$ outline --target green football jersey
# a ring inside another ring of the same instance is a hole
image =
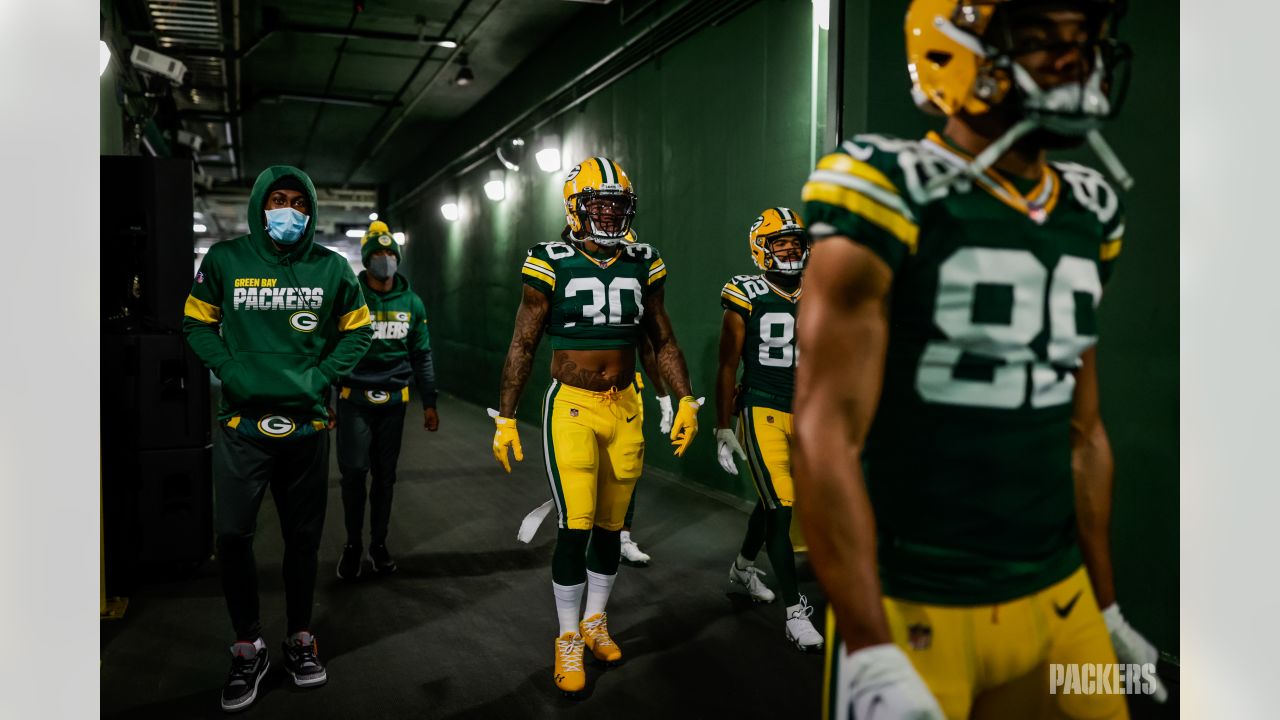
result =
[[[663,286],[667,274],[665,266],[656,249],[646,244],[632,243],[621,245],[609,260],[596,260],[575,245],[567,242],[549,242],[536,245],[529,250],[522,268],[522,282],[549,296],[551,305],[546,332],[552,337],[552,349],[604,349],[634,346],[638,342],[645,298]]]
[[[1077,546],[1069,433],[1076,371],[1082,354],[1097,342],[1096,309],[1120,247],[1124,228],[1119,196],[1097,171],[1072,163],[1050,163],[1038,183],[1007,178],[992,170],[977,178],[960,169],[970,159],[933,132],[918,142],[861,134],[821,160],[802,192],[813,235],[844,235],[874,251],[892,270],[888,347],[880,403],[863,452],[865,474],[877,521],[882,582],[887,595],[924,602],[965,605],[998,602],[1031,593],[1069,575],[1083,562]]]
[[[797,352],[794,341],[796,312],[802,288],[798,287],[790,294],[761,275],[737,275],[722,287],[721,304],[725,309],[741,315],[746,325],[742,353],[743,372],[742,376],[743,398],[746,403],[791,412]]]

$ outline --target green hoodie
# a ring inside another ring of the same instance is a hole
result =
[[[295,428],[308,432],[322,428],[327,417],[327,388],[350,372],[368,349],[372,335],[370,316],[360,286],[346,259],[313,242],[317,216],[316,192],[307,174],[290,166],[271,166],[261,173],[254,184],[247,210],[249,234],[213,245],[201,264],[185,306],[184,333],[191,348],[223,383],[219,420],[246,433],[277,437],[292,434]],[[300,179],[309,196],[311,215],[303,236],[295,244],[278,250],[265,231],[264,202],[271,185],[286,175]]]
[[[408,385],[413,379],[424,408],[436,407],[437,398],[427,319],[423,302],[402,275],[396,273],[391,289],[384,293],[372,289],[367,283],[367,270],[358,275],[373,321],[373,340],[367,353],[357,366],[341,384],[340,396],[357,403],[376,405],[404,403],[408,401]]]

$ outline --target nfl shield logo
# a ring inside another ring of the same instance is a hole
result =
[[[1047,214],[1044,208],[1038,205],[1030,204],[1028,207],[1028,215],[1032,221],[1038,224],[1043,224],[1047,218]]]
[[[204,282],[204,276],[202,271],[198,271],[195,277],[196,282],[199,284]]]
[[[569,411],[569,415],[572,417],[578,417],[579,413],[578,409],[572,407]]]
[[[931,646],[932,632],[930,625],[920,624],[911,624],[908,629],[908,640],[911,647],[916,650],[926,650]]]

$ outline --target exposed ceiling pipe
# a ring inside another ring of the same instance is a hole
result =
[[[301,159],[297,167],[307,167],[307,160],[312,142],[326,105],[321,104],[316,111],[304,142]],[[339,45],[328,77],[326,81],[322,95],[329,96],[335,77],[342,60],[343,54],[350,38],[344,37]],[[353,9],[352,14],[346,29],[350,32],[363,9],[362,4],[357,3]]]
[[[650,24],[620,46],[593,64],[480,142],[444,166],[389,205],[388,210],[393,211],[429,187],[447,173],[461,174],[487,161],[487,157],[468,165],[462,170],[453,170],[478,154],[485,151],[495,142],[511,134],[513,130],[545,108],[554,107],[553,111],[527,129],[533,131],[575,107],[628,73],[699,29],[719,22],[753,4],[757,0],[742,0],[713,4],[689,0]],[[578,87],[584,80],[614,60],[621,60],[624,64],[587,88]],[[638,48],[653,35],[657,40],[651,48],[639,51],[636,57],[628,60],[627,51]]]
[[[242,87],[241,70],[242,58],[239,54],[240,46],[240,0],[233,0],[232,19],[232,40],[234,79],[233,87],[234,91],[234,102],[231,109],[234,114],[234,134],[231,123],[227,124],[228,139],[230,140],[229,151],[234,164],[233,171],[233,177],[236,182],[241,181],[244,176],[243,167],[243,155],[240,144],[243,137],[241,110]]]
[[[384,133],[369,153],[363,156],[367,159],[376,155],[422,99],[435,82],[443,73],[450,63],[446,61],[435,73],[408,104],[396,120]],[[450,56],[450,60],[465,48],[470,39],[479,28],[503,0],[495,0],[485,13],[466,35],[460,47]],[[360,165],[355,168],[357,171],[364,161],[362,160]],[[350,174],[347,179],[349,182]]]

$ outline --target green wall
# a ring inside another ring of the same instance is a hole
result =
[[[569,163],[600,152],[622,163],[640,194],[636,230],[662,251],[670,271],[666,303],[690,365],[696,394],[711,396],[719,320],[718,287],[731,275],[752,270],[745,242],[745,229],[760,210],[775,203],[799,207],[799,190],[809,169],[811,34],[810,3],[762,0],[719,26],[703,29],[546,127],[564,137]],[[1124,115],[1105,133],[1139,183],[1126,197],[1129,229],[1119,267],[1102,304],[1100,355],[1103,409],[1117,460],[1114,543],[1118,588],[1127,618],[1163,650],[1178,653],[1178,149],[1177,16],[1151,3],[1134,3],[1122,33],[1135,48],[1134,83]],[[508,199],[498,205],[485,199],[480,188],[496,161],[412,197],[391,218],[411,235],[405,265],[429,309],[441,383],[447,391],[489,407],[496,404],[501,367],[519,298],[519,263],[529,245],[557,238],[563,223],[560,178],[530,168],[508,176]],[[909,100],[901,27],[906,0],[847,1],[844,134],[865,131],[914,136],[939,123],[916,110]],[[578,27],[567,28],[461,122],[465,127],[427,151],[419,168],[458,154],[577,70],[563,61]],[[691,480],[749,499],[753,492],[746,481],[725,476],[714,460],[713,411],[702,412],[703,431],[683,460],[673,458],[651,422],[649,462]],[[544,342],[518,416],[531,426],[548,379],[549,354]],[[467,216],[455,223],[443,222],[438,208],[446,195],[458,194]],[[422,178],[391,186],[393,201]],[[1068,157],[1098,165],[1087,152]],[[606,47],[625,35],[603,35]]]
[[[543,129],[562,136],[568,165],[600,153],[617,160],[633,179],[639,198],[635,226],[642,240],[660,248],[669,269],[665,302],[689,364],[695,392],[711,400],[720,320],[719,289],[732,275],[753,271],[746,240],[747,228],[763,208],[780,204],[796,207],[808,167],[810,127],[811,19],[809,4],[769,0],[756,3],[719,27],[708,27],[646,63]],[[411,236],[405,264],[428,306],[442,387],[462,397],[491,406],[497,402],[501,365],[510,339],[521,290],[519,269],[526,250],[538,242],[558,239],[564,220],[561,172],[548,175],[532,167],[507,176],[508,198],[500,204],[487,201],[480,189],[496,159],[447,186],[436,187],[413,199],[400,220]],[[715,462],[714,413],[709,406],[701,415],[703,430],[683,459],[676,459],[650,422],[648,463],[745,498],[754,496],[748,481],[726,475]],[[549,352],[544,341],[518,415],[532,425],[549,379]],[[443,223],[438,206],[456,188],[466,216],[456,223]],[[650,397],[647,411],[656,417],[657,405]]]
[[[1178,16],[1155,2],[1132,3],[1121,25],[1121,37],[1132,45],[1135,55],[1131,88],[1122,114],[1103,133],[1137,182],[1123,197],[1127,211],[1125,242],[1119,263],[1101,304],[1099,353],[1102,406],[1116,461],[1113,543],[1118,595],[1127,618],[1163,650],[1178,654],[1179,463],[1178,106]],[[908,0],[849,0],[845,38],[848,45],[844,95],[845,133],[878,132],[912,137],[943,124],[916,109],[910,99],[901,26]],[[1088,149],[1064,153],[1061,157],[1100,168],[1101,164]]]

